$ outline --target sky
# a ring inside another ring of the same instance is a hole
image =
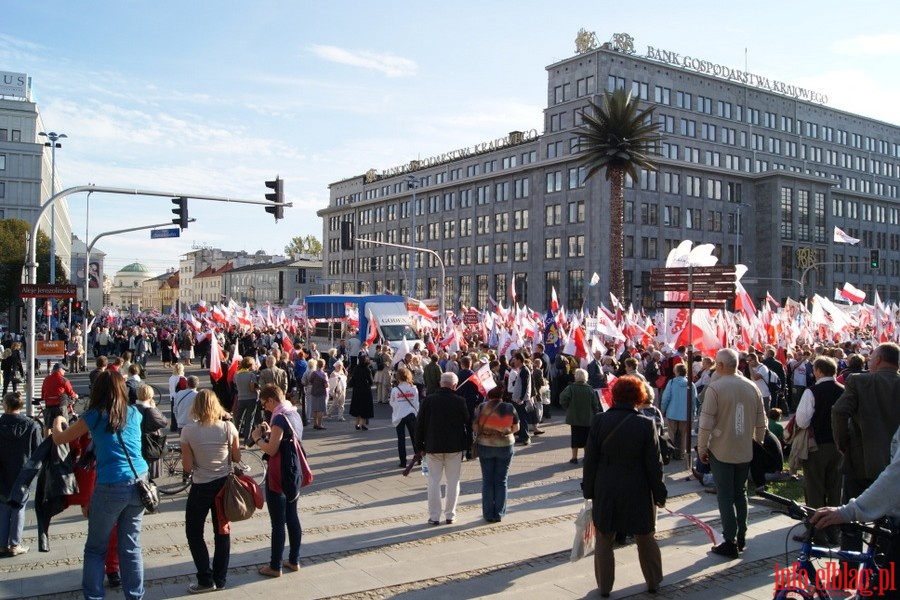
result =
[[[440,3],[284,0],[193,0],[189,2],[170,0],[0,0],[0,71],[26,72],[46,130],[68,135],[55,160],[63,189],[85,184],[264,201],[265,181],[281,175],[289,207],[279,223],[260,206],[193,200],[188,205],[193,222],[179,239],[151,240],[147,231],[104,238],[96,246],[106,253],[107,275],[136,260],[161,274],[194,246],[280,254],[293,237],[324,234],[316,211],[328,205],[330,183],[506,136],[511,131],[543,130],[548,65],[575,54],[575,36],[581,28],[594,33],[601,44],[622,31],[633,36],[636,54],[646,56],[648,45],[718,63],[826,94],[832,107],[899,125],[900,80],[894,72],[900,53],[900,4],[891,0],[854,2],[761,0],[753,3],[648,0],[638,3],[600,1],[512,2],[458,0]],[[170,198],[97,194],[91,196],[88,234],[170,221],[172,204]],[[74,234],[85,240],[86,194],[68,199]]]

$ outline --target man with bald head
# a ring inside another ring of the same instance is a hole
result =
[[[753,441],[763,442],[767,425],[766,413],[759,387],[738,373],[738,353],[732,349],[721,349],[716,355],[716,378],[707,386],[699,420],[698,453],[701,461],[710,465],[717,487],[717,500],[723,526],[724,542],[712,548],[712,552],[735,560],[745,547],[748,507],[746,486],[753,454]]]

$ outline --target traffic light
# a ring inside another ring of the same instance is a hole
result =
[[[283,219],[284,200],[283,185],[283,181],[279,176],[273,181],[266,181],[265,184],[267,188],[272,189],[274,193],[268,193],[265,195],[266,199],[274,202],[274,206],[266,206],[265,211],[274,215],[276,222],[281,219]]]
[[[349,221],[341,221],[341,227],[340,250],[354,250],[353,222]]]
[[[181,197],[172,199],[172,203],[178,207],[172,209],[173,214],[177,215],[177,218],[172,219],[172,223],[178,225],[183,230],[187,228],[189,220],[188,211],[188,199],[184,197]]]
[[[879,269],[880,261],[880,250],[876,249],[870,249],[870,268],[874,270]]]

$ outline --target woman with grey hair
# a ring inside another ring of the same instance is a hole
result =
[[[560,395],[560,404],[566,411],[566,424],[570,425],[571,437],[572,458],[568,461],[572,464],[578,464],[578,448],[585,448],[590,430],[591,423],[594,415],[600,412],[599,399],[597,393],[588,383],[588,374],[586,370],[579,368],[574,371],[574,382],[566,387]]]

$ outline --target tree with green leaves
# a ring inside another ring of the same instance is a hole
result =
[[[293,237],[289,245],[285,246],[284,250],[287,255],[294,256],[305,254],[319,256],[322,252],[322,243],[313,235]]]
[[[0,223],[0,306],[9,312],[16,301],[18,286],[22,280],[27,255],[26,236],[31,227],[26,221],[15,219],[2,219]],[[37,246],[37,260],[39,264],[37,272],[37,283],[43,283],[49,282],[49,268],[50,238],[42,231],[38,231]],[[56,264],[57,283],[67,283],[64,266],[60,257],[55,256]]]
[[[626,173],[635,181],[639,181],[639,169],[656,170],[651,157],[658,154],[659,128],[652,118],[654,106],[641,109],[639,100],[623,89],[618,89],[604,95],[600,104],[589,101],[589,107],[582,111],[583,122],[579,129],[579,153],[583,154],[581,165],[587,169],[585,178],[589,179],[602,170],[606,169],[606,178],[610,184],[610,272],[609,291],[621,301],[624,297],[623,255],[624,187]]]

